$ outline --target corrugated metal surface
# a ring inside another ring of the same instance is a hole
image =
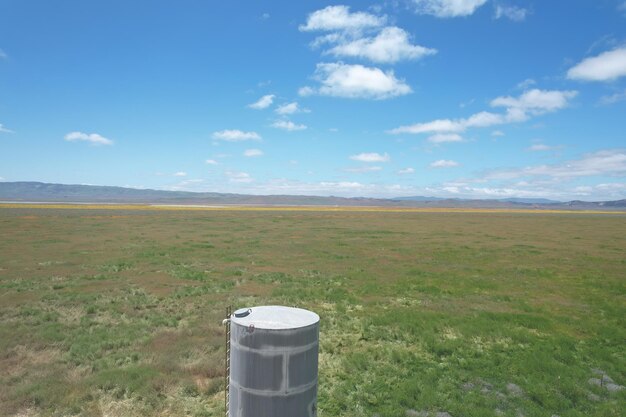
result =
[[[317,413],[317,388],[319,332],[319,315],[306,310],[279,306],[262,306],[249,309],[237,311],[242,317],[231,316],[230,397],[230,417],[315,417]]]

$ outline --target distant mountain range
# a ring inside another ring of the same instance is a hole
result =
[[[626,209],[626,200],[599,202],[572,201],[562,202],[545,199],[535,199],[517,198],[484,200],[480,199],[452,199],[418,196],[383,199],[359,197],[355,198],[288,195],[255,195],[201,192],[171,191],[104,186],[55,184],[36,182],[0,182],[0,201],[29,202],[130,203],[143,204],[218,205],[285,205],[308,206],[370,206],[393,207],[433,207],[466,208],[525,208],[548,209],[606,209],[621,210]]]
[[[563,202],[559,201],[540,198],[509,198],[505,199],[498,199],[490,200],[488,201],[508,202],[512,203],[533,204],[559,204]],[[399,197],[392,199],[399,201],[434,201],[451,200],[449,199],[435,197],[413,196],[406,197]],[[454,200],[460,200],[455,198]]]

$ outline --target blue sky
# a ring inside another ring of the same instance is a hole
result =
[[[381,2],[271,1],[64,1],[0,0],[0,180],[110,185],[177,190],[247,193],[393,197],[412,195],[473,198],[535,197],[557,199],[608,200],[626,198],[626,0],[404,0]]]

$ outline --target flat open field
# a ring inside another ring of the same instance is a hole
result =
[[[224,308],[271,304],[295,305],[317,311],[321,317],[319,417],[364,417],[471,416],[623,416],[626,399],[626,297],[626,216],[622,214],[469,212],[232,210],[47,209],[3,206],[0,215],[0,416],[223,416]]]

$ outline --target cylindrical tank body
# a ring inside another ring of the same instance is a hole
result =
[[[319,344],[319,315],[304,309],[279,306],[261,306],[237,310],[231,317],[230,387],[229,417],[315,417],[317,413],[318,350]]]

